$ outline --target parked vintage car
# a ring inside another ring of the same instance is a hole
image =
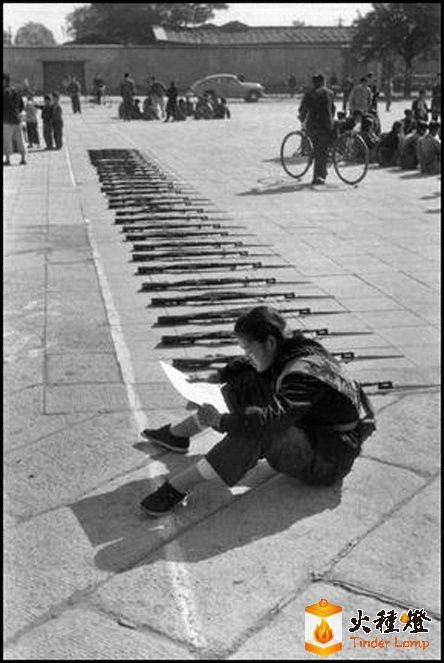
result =
[[[265,88],[259,83],[242,81],[237,76],[230,74],[213,74],[205,77],[197,81],[190,86],[190,90],[193,94],[200,95],[208,93],[218,97],[231,98],[242,98],[248,102],[256,102],[261,97],[265,96]]]

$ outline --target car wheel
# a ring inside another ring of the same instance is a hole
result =
[[[259,98],[259,93],[255,91],[253,91],[249,93],[245,100],[247,102],[257,102]]]

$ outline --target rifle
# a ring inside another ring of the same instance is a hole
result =
[[[359,382],[360,386],[364,388],[372,387],[376,387],[377,392],[384,391],[382,392],[395,391],[401,391],[405,390],[408,391],[412,391],[426,389],[436,389],[441,387],[441,385],[437,383],[435,384],[419,384],[403,385],[395,384],[390,380],[384,380],[386,381],[364,382]]]
[[[251,307],[243,307],[241,308],[230,309],[219,311],[215,310],[197,313],[180,315],[159,316],[157,319],[157,326],[169,326],[200,323],[213,324],[217,324],[222,321],[227,322],[235,322],[240,315],[249,311]],[[342,311],[313,311],[307,308],[294,308],[278,309],[279,313],[283,314],[290,313],[295,313],[301,317],[311,315],[332,315],[345,313]]]
[[[176,241],[165,241],[157,242],[154,244],[146,244],[142,245],[134,244],[137,240],[131,235],[127,235],[124,241],[133,242],[133,247],[136,251],[138,246],[143,246],[143,250],[154,250],[166,248],[178,248],[178,246],[183,247],[195,248],[200,247],[216,247],[233,246],[238,247],[242,246],[247,247],[265,247],[268,245],[245,244],[241,241],[219,240],[220,241],[204,240],[193,240],[186,242],[180,241],[180,244]]]
[[[191,263],[175,264],[156,266],[139,266],[137,272],[139,275],[160,274],[165,272],[186,273],[190,271],[222,271],[227,269],[234,271],[239,268],[244,269],[270,269],[293,268],[292,265],[284,264],[268,265],[261,262],[249,261],[243,261],[233,262],[229,261],[221,262],[208,262],[202,261]]]
[[[193,371],[200,370],[222,364],[222,366],[233,360],[238,359],[241,355],[212,355],[202,358],[173,358],[172,363],[175,368],[186,371]],[[329,353],[340,361],[346,363],[353,361],[372,360],[376,360],[390,358],[402,358],[404,355],[358,355],[351,351],[335,351]]]
[[[293,292],[240,292],[217,291],[201,294],[164,298],[152,298],[150,306],[160,306],[165,307],[186,305],[190,304],[201,305],[213,304],[219,301],[223,303],[226,300],[250,299],[281,298],[285,300],[306,299],[319,299],[334,298],[330,295],[297,295]]]
[[[138,202],[151,201],[156,205],[160,201],[171,202],[169,201],[180,202],[185,204],[198,203],[203,203],[214,206],[213,202],[207,198],[202,198],[195,196],[191,197],[183,193],[160,191],[151,191],[138,190],[134,191],[134,187],[132,187],[127,191],[116,191],[111,186],[110,192],[105,194],[108,199],[114,202],[117,201],[134,201]]]
[[[248,251],[241,248],[239,249],[225,249],[204,251],[194,250],[184,251],[179,248],[175,251],[171,250],[170,251],[153,253],[152,254],[145,252],[138,253],[136,252],[132,253],[132,260],[135,262],[147,262],[159,260],[169,261],[170,260],[186,260],[191,257],[210,256],[237,256],[245,257],[250,255]],[[274,254],[266,253],[259,254],[254,254],[254,257],[270,257]]]
[[[124,210],[126,211],[117,210],[115,213],[115,223],[132,223],[134,224],[147,221],[164,220],[174,220],[174,219],[183,221],[190,220],[215,221],[231,220],[231,217],[223,216],[220,215],[214,216],[218,213],[208,210],[204,213],[192,211],[186,212],[182,212],[173,210],[167,211],[151,211],[149,213],[143,211],[139,212],[135,212],[131,210]]]
[[[151,211],[155,212],[157,210],[166,212],[170,211],[181,212],[194,211],[203,213],[208,211],[201,206],[185,205],[182,203],[155,203],[147,205],[142,201],[135,200],[121,201],[117,202],[109,201],[108,206],[109,209],[126,208],[135,208],[140,211]],[[130,210],[126,210],[128,214]]]
[[[128,181],[127,177],[126,178],[116,179],[111,182],[102,184],[100,189],[104,192],[117,193],[142,192],[157,194],[160,192],[171,193],[175,192],[179,195],[196,195],[199,193],[196,190],[190,187],[179,187],[173,183],[164,182],[163,184],[156,185],[152,185],[145,180],[139,179]],[[205,200],[212,201],[205,197]]]
[[[253,283],[262,283],[266,285],[288,285],[311,284],[311,281],[278,281],[273,277],[222,277],[220,278],[212,278],[190,279],[182,280],[174,282],[144,282],[141,287],[140,291],[162,291],[166,289],[178,290],[183,289],[187,290],[192,289],[199,289],[210,286],[221,286],[237,284],[246,287]]]
[[[161,344],[171,347],[186,347],[195,345],[200,342],[205,341],[222,341],[224,345],[229,344],[237,344],[237,339],[234,331],[224,330],[217,330],[219,331],[192,332],[179,335],[163,335],[161,338]],[[311,335],[315,337],[333,337],[363,335],[370,335],[374,333],[370,331],[344,331],[336,332],[323,328],[319,329],[300,329],[299,331],[305,335]]]
[[[256,235],[245,233],[241,233],[233,234],[228,231],[220,230],[198,231],[186,232],[185,230],[177,232],[168,232],[167,230],[163,231],[161,228],[158,232],[154,231],[149,235],[149,239],[168,239],[172,240],[176,238],[180,241],[187,238],[194,237],[204,238],[217,236],[218,237],[253,237]]]
[[[183,224],[172,224],[161,223],[148,226],[142,232],[134,233],[134,229],[126,233],[126,241],[149,241],[151,237],[150,233],[146,230],[187,230],[188,228],[199,229],[206,229],[204,228],[217,229],[224,228],[225,231],[227,228],[234,229],[242,229],[242,226],[223,226],[220,224],[201,224],[197,223]],[[233,243],[237,244],[237,241],[229,242],[227,239],[224,244]],[[261,244],[260,246],[269,246],[266,244]]]

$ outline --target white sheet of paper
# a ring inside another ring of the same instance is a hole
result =
[[[190,383],[186,375],[180,371],[160,360],[161,366],[175,389],[188,400],[199,405],[206,403],[213,405],[220,413],[227,413],[228,409],[218,384],[197,382]]]

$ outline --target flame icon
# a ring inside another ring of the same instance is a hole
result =
[[[407,613],[405,612],[404,611],[400,617],[400,621],[403,623],[407,623],[409,621],[409,617]]]
[[[330,641],[333,637],[333,632],[328,623],[321,617],[321,622],[316,627],[313,632],[313,638],[323,645]]]

